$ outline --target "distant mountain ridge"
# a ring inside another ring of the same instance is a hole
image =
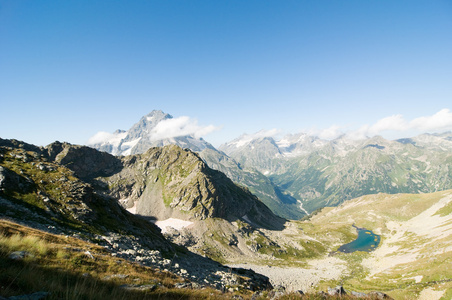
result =
[[[383,193],[428,193],[452,188],[452,132],[438,134],[423,134],[416,137],[391,141],[380,136],[359,140],[350,139],[346,135],[330,141],[301,134],[286,137],[277,142],[271,137],[261,137],[241,142],[240,138],[221,146],[221,150],[240,163],[243,168],[253,168],[268,176],[271,182],[293,198],[309,212],[325,206],[335,206],[347,200],[367,194]]]

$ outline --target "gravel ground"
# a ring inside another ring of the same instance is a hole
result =
[[[281,285],[285,287],[287,291],[294,291],[301,290],[304,292],[311,292],[315,290],[315,286],[322,280],[339,279],[345,269],[343,260],[333,257],[328,257],[320,260],[315,260],[310,262],[311,267],[307,269],[299,268],[286,268],[270,266],[263,266],[248,264],[242,264],[228,265],[231,267],[237,267],[251,269],[258,273],[268,276],[273,286]]]

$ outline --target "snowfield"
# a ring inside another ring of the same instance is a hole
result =
[[[171,228],[173,228],[177,230],[180,230],[193,224],[193,222],[174,218],[170,218],[165,220],[160,221],[156,221],[154,224],[158,226],[162,231],[162,233],[164,233],[168,232],[168,227]]]

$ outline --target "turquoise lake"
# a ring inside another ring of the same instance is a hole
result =
[[[370,230],[364,228],[360,228],[353,226],[357,229],[358,233],[357,239],[347,244],[345,244],[339,247],[338,251],[346,253],[349,253],[357,251],[362,251],[369,252],[375,250],[378,246],[380,242],[380,236],[374,233]]]

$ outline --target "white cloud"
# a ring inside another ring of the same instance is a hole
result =
[[[338,125],[334,125],[326,129],[321,130],[318,134],[319,138],[324,139],[330,140],[338,137],[343,134],[341,127],[337,126]]]
[[[261,138],[270,137],[274,138],[275,137],[281,133],[281,130],[277,129],[273,128],[275,129],[265,130],[261,130],[253,134],[244,134],[234,141],[232,144],[235,144],[236,147],[242,147],[242,146],[247,144],[252,141],[252,140]]]
[[[151,130],[150,135],[151,140],[155,141],[158,140],[176,137],[190,135],[194,136],[195,138],[199,138],[208,134],[212,132],[221,129],[212,125],[204,126],[198,125],[197,120],[190,118],[186,116],[182,116],[177,118],[167,119],[160,122]]]
[[[380,133],[384,131],[392,130],[399,131],[404,131],[410,128],[407,122],[403,117],[403,116],[399,114],[400,115],[395,115],[387,117],[384,118],[379,120],[374,124],[370,126],[368,130],[371,135],[375,135]]]
[[[387,117],[379,120],[375,123],[371,125],[367,124],[362,126],[357,130],[347,133],[348,136],[352,138],[359,139],[383,134],[385,132],[408,132],[408,131],[420,133],[431,132],[438,132],[452,130],[452,112],[448,109],[443,109],[433,115],[420,117],[409,121],[399,114]]]
[[[275,129],[265,130],[261,130],[255,133],[250,135],[245,135],[248,137],[253,139],[269,137],[274,137],[281,133],[281,130],[274,128]]]
[[[448,109],[443,109],[433,115],[425,117],[420,117],[415,119],[410,122],[410,127],[418,130],[425,131],[441,131],[452,130],[452,112]]]
[[[102,131],[100,131],[90,138],[89,139],[87,143],[89,145],[108,143],[112,144],[116,146],[119,145],[120,141],[127,135],[127,132],[114,133],[110,133]]]

